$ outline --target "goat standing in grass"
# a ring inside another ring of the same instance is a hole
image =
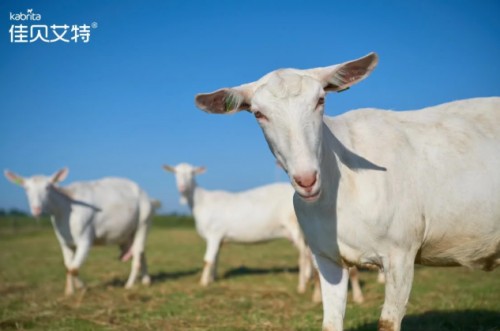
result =
[[[36,217],[40,216],[42,212],[50,213],[53,226],[61,247],[67,272],[65,294],[69,295],[74,293],[74,287],[81,288],[85,285],[78,276],[79,270],[89,252],[92,245],[120,245],[121,259],[125,261],[132,257],[132,265],[131,272],[125,287],[129,288],[133,286],[139,271],[144,285],[149,285],[150,281],[147,271],[145,251],[145,245],[155,206],[159,206],[158,201],[151,201],[143,190],[135,183],[127,179],[115,178],[106,178],[96,181],[72,183],[64,188],[56,185],[67,177],[69,169],[65,168],[48,177],[42,175],[24,178],[5,169],[5,176],[11,181],[25,188],[32,214]]]
[[[253,113],[262,129],[271,151],[286,171],[296,192],[293,198],[298,220],[320,271],[324,313],[323,331],[338,331],[343,329],[349,267],[367,265],[383,268],[386,276],[385,299],[378,327],[380,331],[399,331],[410,295],[415,263],[432,266],[462,266],[490,271],[500,265],[500,97],[460,100],[416,111],[395,112],[370,108],[351,111],[335,117],[324,116],[326,93],[345,90],[368,76],[378,64],[378,56],[373,52],[365,57],[337,65],[306,70],[284,69],[271,72],[255,82],[195,96],[196,106],[207,113],[226,114],[247,110]]]

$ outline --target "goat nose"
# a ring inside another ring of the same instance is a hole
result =
[[[293,177],[295,182],[300,186],[304,188],[309,188],[313,186],[316,182],[317,178],[317,173],[315,170],[315,172],[303,175]]]

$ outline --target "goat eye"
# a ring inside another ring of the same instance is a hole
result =
[[[325,101],[325,98],[319,98],[317,105],[318,108],[319,106],[324,105]]]
[[[255,118],[260,119],[265,118],[265,117],[260,111],[256,111],[254,114]]]

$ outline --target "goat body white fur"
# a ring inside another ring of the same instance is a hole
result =
[[[120,245],[122,261],[132,257],[132,266],[130,275],[126,284],[127,288],[132,287],[140,271],[143,284],[150,284],[150,279],[147,273],[145,250],[145,244],[149,229],[154,208],[153,203],[159,206],[158,202],[150,200],[145,192],[135,183],[129,180],[120,178],[106,178],[94,181],[73,183],[65,187],[56,186],[56,183],[61,181],[67,176],[67,169],[63,169],[52,177],[40,176],[24,178],[8,171],[5,172],[6,177],[26,189],[31,209],[36,217],[44,210],[50,214],[55,233],[60,243],[67,272],[66,294],[73,294],[75,282],[77,287],[82,287],[83,283],[78,276],[78,271],[89,252],[92,245]]]
[[[367,77],[378,63],[377,55],[372,53],[362,58],[334,66],[307,70],[283,69],[270,73],[257,82],[196,96],[196,105],[208,113],[225,114],[247,109],[255,114],[271,150],[290,177],[296,192],[293,200],[298,219],[320,271],[324,313],[323,330],[342,330],[347,292],[347,267],[353,265],[373,265],[384,269],[386,278],[386,295],[378,330],[399,331],[413,281],[414,263],[433,266],[462,266],[487,270],[495,269],[500,263],[500,97],[478,98],[451,102],[417,111],[396,112],[373,109],[354,110],[334,118],[323,116],[325,93],[343,90]]]

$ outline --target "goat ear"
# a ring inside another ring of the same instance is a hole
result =
[[[69,168],[65,167],[64,168],[58,171],[53,175],[51,180],[54,184],[62,181],[65,180],[69,172]]]
[[[224,88],[211,93],[201,94],[197,94],[195,98],[195,104],[197,107],[205,112],[212,114],[230,114],[242,111],[243,110],[249,110],[251,107],[251,99],[254,92],[253,87],[254,83],[245,84],[235,88]]]
[[[194,169],[194,173],[198,175],[198,174],[202,174],[206,172],[206,167],[198,167]]]
[[[15,184],[20,186],[24,186],[24,178],[6,169],[4,172],[5,177],[9,180]]]
[[[165,171],[173,173],[175,173],[175,167],[172,167],[167,165],[163,165],[162,167]]]
[[[337,65],[327,67],[310,69],[307,72],[322,83],[326,92],[339,92],[345,90],[369,76],[378,64],[378,55],[373,52],[363,57]]]

